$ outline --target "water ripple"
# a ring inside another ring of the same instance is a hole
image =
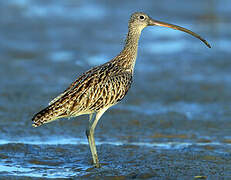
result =
[[[115,108],[131,111],[142,114],[149,115],[159,114],[171,112],[176,112],[184,115],[190,120],[200,115],[201,118],[208,119],[213,116],[214,112],[218,113],[222,113],[222,108],[217,104],[204,104],[192,103],[178,102],[170,104],[166,104],[155,102],[157,103],[149,103],[147,102],[142,104],[136,105],[127,105],[125,106],[121,105]]]
[[[214,146],[231,146],[231,144],[227,143],[219,142],[136,142],[116,141],[96,141],[97,146],[98,145],[107,145],[120,146],[129,145],[147,147],[151,147],[159,149],[181,149],[186,148],[192,146],[209,146],[207,145]],[[88,145],[88,141],[86,139],[78,138],[55,138],[46,141],[36,140],[37,141],[29,140],[20,140],[16,141],[0,140],[0,145],[11,144],[17,144],[36,145]]]
[[[82,173],[81,171],[79,172],[74,171],[70,168],[65,168],[61,167],[59,168],[57,167],[53,168],[49,167],[45,172],[43,171],[37,171],[30,167],[22,167],[18,165],[16,166],[12,166],[8,165],[0,164],[0,172],[4,174],[4,173],[6,174],[10,173],[10,175],[18,176],[35,177],[40,178],[44,177],[53,179],[60,178],[65,178],[78,175],[78,174]],[[36,167],[38,168],[37,165]]]

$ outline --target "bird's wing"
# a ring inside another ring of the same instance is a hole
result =
[[[96,86],[91,86],[89,89],[90,93],[91,92],[89,97],[88,98],[90,101],[88,105],[88,109],[89,107],[91,111],[97,111],[105,107],[111,106],[117,103],[123,99],[127,93],[129,89],[132,82],[132,75],[129,73],[121,73],[109,76],[108,76],[103,80],[98,82]]]
[[[74,82],[60,95],[58,97],[51,101],[50,105],[33,116],[32,120],[34,123],[33,122],[33,126],[37,127],[45,123],[47,123],[55,120],[59,118],[69,116],[71,111],[71,108],[75,105],[74,102],[78,100],[77,98],[81,97],[82,92],[83,94],[87,89],[86,87],[84,90],[84,85],[89,77],[91,77],[93,73],[94,75],[95,68],[93,68],[83,74]]]
[[[50,101],[48,105],[50,105],[57,101],[59,99],[64,95],[65,95],[68,90],[69,89],[66,90],[62,93]]]
[[[82,81],[93,72],[95,72],[93,71],[97,68],[95,67],[91,69],[84,73],[73,82],[71,84],[66,90],[56,97],[49,102],[49,106],[50,105],[54,103],[60,99],[66,94],[70,91],[73,89],[71,88],[73,88],[80,83],[82,82],[80,81]]]
[[[38,113],[33,117],[34,125],[36,127],[62,117],[66,117],[77,116],[83,114],[88,114],[96,112],[105,107],[111,106],[115,104],[119,101],[124,98],[131,84],[132,78],[132,74],[127,72],[122,72],[118,73],[118,69],[113,70],[106,66],[97,67],[85,73],[78,79],[58,98],[53,103],[43,110]]]
[[[55,107],[59,109],[65,109],[65,115],[70,116],[77,116],[81,114],[88,114],[94,112],[96,112],[101,109],[107,106],[110,106],[115,104],[119,101],[123,99],[127,92],[130,87],[132,80],[132,74],[127,72],[123,72],[119,73],[117,72],[113,72],[106,68],[107,70],[102,69],[94,71],[86,76],[80,81],[75,85],[54,103]]]

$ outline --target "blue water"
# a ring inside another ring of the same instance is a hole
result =
[[[191,179],[195,176],[203,175],[210,179],[231,178],[230,152],[231,139],[230,131],[231,125],[230,114],[231,85],[230,81],[231,55],[230,51],[231,5],[230,0],[216,1],[212,0],[183,2],[172,0],[154,2],[134,1],[74,1],[11,0],[0,2],[0,157],[0,178],[34,177],[47,178],[103,178],[108,176],[118,178],[158,178]],[[85,134],[85,130],[88,125],[88,116],[82,116],[70,119],[64,119],[36,128],[31,127],[31,117],[37,112],[48,105],[50,101],[67,87],[72,81],[89,68],[103,63],[116,56],[123,47],[123,43],[127,32],[127,24],[130,14],[136,11],[142,11],[146,12],[155,19],[160,20],[185,27],[199,34],[211,44],[212,49],[208,49],[202,42],[185,33],[162,27],[149,27],[144,30],[141,37],[133,84],[125,100],[108,110],[97,125],[95,137],[100,161],[103,165],[101,169],[94,169],[91,163],[91,156]]]

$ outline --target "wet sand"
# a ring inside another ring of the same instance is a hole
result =
[[[231,34],[229,30],[231,25],[230,2],[206,1],[202,2],[198,0],[188,3],[175,2],[175,6],[168,7],[169,0],[163,2],[143,3],[135,0],[131,7],[130,1],[99,1],[74,1],[62,2],[52,1],[46,2],[40,1],[18,0],[0,2],[0,112],[0,179],[100,179],[209,179],[231,179],[231,112],[231,86],[230,73],[231,65],[230,40]],[[212,49],[208,49],[204,44],[184,33],[164,28],[153,27],[144,30],[141,37],[133,84],[127,96],[122,102],[108,110],[101,119],[97,126],[95,135],[98,153],[102,168],[96,170],[91,164],[91,155],[85,135],[85,130],[88,124],[88,117],[84,116],[68,119],[63,119],[50,123],[38,128],[31,128],[31,117],[37,112],[43,108],[56,96],[61,92],[79,75],[91,67],[105,62],[117,55],[122,48],[124,39],[127,32],[127,22],[131,13],[140,10],[145,11],[156,19],[175,24],[191,29],[206,39],[212,45]]]

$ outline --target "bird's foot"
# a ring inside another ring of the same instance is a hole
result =
[[[96,168],[100,168],[101,166],[101,164],[99,163],[95,163],[94,166]]]
[[[92,164],[94,168],[100,168],[101,167],[101,163],[98,162],[100,161],[94,162],[92,159],[90,163],[91,164]]]

